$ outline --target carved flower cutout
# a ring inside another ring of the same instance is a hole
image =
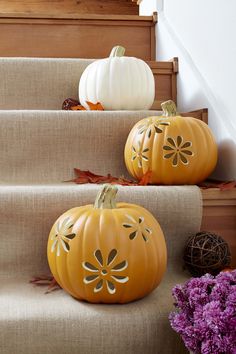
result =
[[[54,252],[56,249],[56,255],[60,257],[61,247],[65,252],[69,252],[70,248],[69,243],[76,235],[76,234],[71,232],[73,225],[72,221],[71,221],[70,217],[68,217],[63,220],[59,220],[59,221],[56,225],[55,229],[57,233],[51,236],[51,240],[55,240],[54,241],[51,248],[51,252]]]
[[[165,154],[164,157],[166,159],[172,159],[172,165],[173,167],[177,167],[179,163],[180,162],[184,164],[185,165],[189,164],[188,158],[186,157],[191,156],[195,155],[194,154],[190,149],[192,146],[192,142],[189,141],[183,142],[183,138],[181,136],[177,136],[176,142],[172,137],[167,138],[167,143],[168,141],[169,145],[164,145],[163,148]]]
[[[147,153],[149,150],[149,148],[142,149],[140,140],[138,143],[138,147],[136,147],[132,146],[132,155],[131,159],[133,162],[136,158],[138,162],[138,167],[141,168],[142,168],[142,164],[143,160],[146,161],[148,161],[148,158],[145,153]]]
[[[148,241],[148,237],[152,234],[152,230],[146,225],[144,217],[140,216],[138,218],[138,220],[137,220],[133,217],[130,215],[126,215],[126,216],[128,220],[127,222],[123,223],[123,227],[130,229],[129,237],[131,241],[132,240],[134,239],[138,236],[141,235],[144,241],[147,242]]]
[[[159,134],[163,132],[163,128],[170,125],[170,122],[168,122],[164,119],[153,117],[154,118],[149,118],[145,120],[146,121],[139,126],[138,127],[138,134],[143,134],[144,132],[147,133],[148,138],[150,138],[152,134],[152,130],[155,133]]]
[[[105,285],[110,294],[115,294],[116,290],[115,282],[121,283],[125,283],[129,280],[129,276],[120,275],[118,274],[128,268],[128,261],[123,261],[115,265],[114,266],[114,262],[116,258],[118,253],[116,249],[112,249],[109,254],[105,263],[104,262],[101,250],[97,249],[94,253],[95,261],[96,261],[95,265],[88,262],[83,262],[82,265],[84,269],[93,274],[86,276],[83,280],[85,284],[89,284],[95,282],[97,283],[94,288],[94,292],[96,293],[100,292]]]

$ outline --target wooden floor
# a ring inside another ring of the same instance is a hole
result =
[[[207,231],[211,231],[221,236],[229,243],[231,251],[233,257],[232,261],[232,265],[236,268],[236,188],[233,190],[225,191],[221,191],[218,189],[210,189],[202,190],[203,202],[203,217],[201,229]]]

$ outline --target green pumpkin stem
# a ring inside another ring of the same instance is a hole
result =
[[[175,102],[171,100],[170,100],[163,102],[161,105],[161,107],[163,111],[163,116],[167,117],[171,117],[176,116],[178,115],[177,110],[177,108]]]
[[[113,47],[113,48],[110,54],[110,58],[113,57],[120,57],[124,56],[125,52],[125,48],[121,46],[117,46]]]
[[[118,190],[117,186],[109,184],[104,184],[102,188],[98,193],[94,204],[94,208],[97,209],[115,209],[116,207],[116,195],[118,191]]]

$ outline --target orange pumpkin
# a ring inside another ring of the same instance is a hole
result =
[[[190,117],[183,117],[177,114],[175,105],[173,101],[168,101],[162,104],[163,111],[163,115],[150,117],[141,120],[133,127],[128,137],[125,148],[125,160],[126,166],[130,174],[139,181],[148,171],[152,171],[152,175],[150,181],[151,184],[165,184],[169,185],[178,184],[196,184],[206,179],[212,172],[216,166],[217,158],[217,146],[213,135],[207,124],[200,120]]]
[[[137,205],[125,203],[115,203],[115,196],[117,192],[117,187],[110,185],[104,185],[103,189],[99,192],[94,205],[88,205],[74,208],[61,215],[52,227],[49,237],[47,250],[49,266],[54,277],[61,287],[76,298],[94,303],[125,303],[143,297],[152,291],[160,283],[166,268],[166,262],[167,256],[165,240],[160,226],[152,214],[142,207]]]

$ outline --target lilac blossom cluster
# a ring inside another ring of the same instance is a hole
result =
[[[173,289],[172,293],[175,301],[176,312],[170,313],[170,322],[173,329],[180,334],[187,348],[194,353],[209,354],[236,354],[236,270],[219,273],[216,277],[208,274],[198,278],[192,278],[183,285],[176,285]]]

